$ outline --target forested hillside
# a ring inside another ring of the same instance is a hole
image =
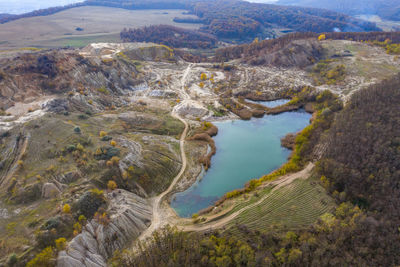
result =
[[[161,44],[169,46],[176,48],[186,47],[193,48],[212,48],[216,46],[217,40],[215,36],[197,31],[184,29],[167,25],[160,25],[156,26],[152,26],[136,29],[124,29],[120,35],[122,40],[128,42],[152,42]]]
[[[398,104],[400,100],[400,74],[395,77],[355,93],[344,109],[338,112],[330,129],[322,140],[327,143],[327,149],[318,164],[318,175],[322,184],[337,201],[338,207],[335,212],[325,214],[310,228],[303,230],[283,232],[270,231],[263,233],[251,230],[244,225],[235,225],[241,234],[230,234],[230,230],[203,235],[195,233],[181,233],[173,229],[167,229],[154,236],[154,241],[144,247],[144,253],[134,255],[129,253],[116,254],[113,261],[124,266],[158,266],[162,265],[187,266],[337,266],[395,266],[400,264],[400,257],[398,253],[400,247],[398,227],[400,223],[399,219],[400,179],[400,111]],[[332,110],[325,108],[321,114],[331,114]]]
[[[331,11],[318,9],[291,7],[251,3],[243,1],[218,1],[214,2],[199,2],[194,5],[193,9],[195,14],[202,18],[207,22],[207,29],[218,36],[223,37],[250,36],[257,35],[262,28],[268,28],[274,25],[291,29],[300,32],[330,32],[337,28],[343,31],[374,31],[379,29],[372,23],[358,20],[342,14]]]

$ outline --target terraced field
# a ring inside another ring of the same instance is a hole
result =
[[[227,227],[238,225],[246,225],[249,229],[263,231],[269,228],[275,228],[296,229],[308,226],[317,220],[324,213],[332,211],[335,205],[333,199],[327,195],[325,191],[313,177],[306,179],[297,179],[290,184],[271,191],[271,188],[266,188],[261,195],[268,194],[268,196],[259,204],[243,212],[234,219]],[[236,227],[232,227],[231,232],[240,232]]]

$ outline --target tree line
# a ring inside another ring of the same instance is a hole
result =
[[[190,30],[176,27],[168,25],[154,25],[136,29],[124,29],[120,34],[121,39],[126,42],[152,42],[169,46],[176,48],[186,47],[191,48],[212,48],[216,46],[217,40],[214,36],[194,30]]]

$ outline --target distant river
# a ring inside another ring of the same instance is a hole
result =
[[[212,157],[212,165],[202,178],[185,191],[174,195],[171,205],[181,217],[188,217],[202,209],[211,205],[227,192],[243,187],[246,182],[254,178],[258,178],[280,167],[287,159],[291,151],[281,146],[280,139],[289,133],[296,132],[302,129],[308,125],[311,115],[303,111],[297,111],[293,112],[287,112],[276,115],[268,115],[261,118],[254,118],[249,121],[240,120],[219,122],[215,123],[219,130],[218,134],[214,139],[217,149],[216,155]]]
[[[0,14],[2,13],[15,14],[20,14],[28,12],[35,10],[51,7],[60,6],[62,6],[74,3],[83,2],[83,0],[0,0]]]

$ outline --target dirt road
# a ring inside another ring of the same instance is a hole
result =
[[[185,140],[189,127],[188,123],[181,117],[179,115],[176,111],[179,106],[183,104],[185,100],[189,100],[190,96],[185,92],[185,86],[187,78],[191,68],[192,64],[189,64],[183,74],[181,81],[181,88],[180,90],[183,101],[172,109],[171,115],[175,118],[181,121],[185,126],[184,130],[181,135],[180,140],[180,148],[182,164],[181,168],[179,172],[173,180],[168,189],[159,195],[152,199],[153,212],[153,216],[151,224],[139,237],[138,240],[144,240],[149,237],[150,237],[153,232],[167,223],[168,221],[162,220],[161,216],[160,207],[163,200],[166,195],[171,192],[174,187],[181,177],[186,169],[187,165],[187,159],[184,148],[185,144]]]

